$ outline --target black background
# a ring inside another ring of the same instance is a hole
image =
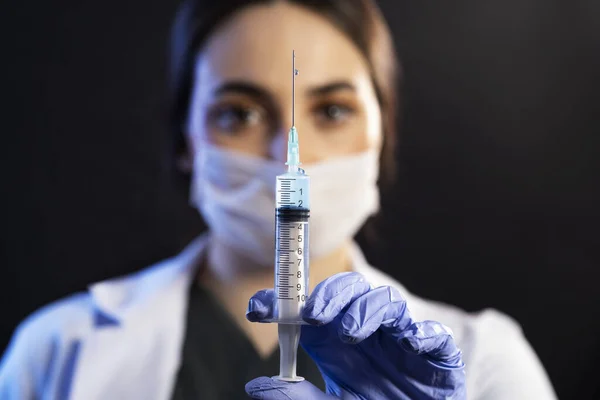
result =
[[[600,89],[600,1],[515,0],[485,1],[385,1],[381,2],[392,27],[405,71],[403,98],[405,106],[400,153],[400,182],[395,192],[383,199],[387,240],[384,250],[368,251],[369,259],[420,295],[456,304],[471,311],[493,306],[517,318],[544,363],[561,398],[600,398],[596,364],[600,352],[599,291],[595,273],[600,255],[598,170]],[[1,305],[0,350],[7,343],[16,323],[38,307],[102,279],[133,271],[177,252],[202,229],[202,223],[181,193],[164,181],[161,170],[167,132],[165,121],[165,74],[167,33],[176,2],[151,0],[89,1],[13,1],[3,2],[0,46],[2,110],[0,246],[0,295]]]

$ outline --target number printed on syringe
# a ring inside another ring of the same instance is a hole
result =
[[[307,245],[307,235],[306,222],[282,222],[277,225],[278,232],[276,233],[277,241],[277,263],[278,265],[276,281],[277,296],[279,300],[288,300],[297,303],[304,303],[306,299],[306,281],[305,270],[306,272],[305,260],[308,252]],[[283,314],[287,314],[285,311],[280,309]]]

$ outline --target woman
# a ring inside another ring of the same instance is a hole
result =
[[[352,237],[378,209],[378,183],[393,170],[395,68],[389,31],[371,0],[215,1],[189,0],[182,7],[175,21],[172,48],[173,120],[178,166],[191,177],[191,198],[210,228],[179,255],[133,275],[92,285],[88,293],[75,295],[38,311],[20,326],[0,366],[0,398],[147,399],[223,399],[247,397],[242,387],[252,378],[277,372],[277,325],[251,323],[268,317],[273,291],[260,291],[273,285],[273,178],[283,168],[286,132],[291,124],[290,52],[295,48],[302,69],[296,99],[296,125],[300,134],[302,164],[312,178],[311,245],[311,283],[321,283],[313,289],[303,317],[312,325],[303,327],[299,371],[308,381],[292,385],[268,378],[253,379],[245,388],[252,397],[267,399],[318,399],[326,396],[312,384],[327,388],[327,392],[343,398],[465,398],[464,360],[466,367],[466,387],[471,399],[555,399],[545,372],[515,322],[492,309],[472,316],[453,307],[421,299],[407,292],[400,284],[367,265]]]

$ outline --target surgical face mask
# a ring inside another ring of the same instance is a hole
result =
[[[272,267],[275,257],[274,240],[275,216],[275,177],[287,169],[282,163],[223,149],[209,144],[203,144],[195,158],[191,192],[191,204],[199,210],[214,237],[241,252],[259,265]],[[311,206],[309,223],[310,235],[310,253],[312,259],[328,255],[354,236],[367,219],[379,210],[379,195],[377,183],[379,167],[378,153],[372,150],[357,154],[302,166],[311,178],[310,198]]]

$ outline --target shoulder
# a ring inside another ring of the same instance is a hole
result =
[[[158,296],[171,289],[174,283],[186,283],[191,277],[196,260],[205,243],[205,237],[200,237],[194,241],[179,254],[171,258],[165,259],[138,271],[99,282],[90,285],[88,291],[74,294],[49,304],[39,309],[26,318],[17,328],[14,334],[12,344],[31,341],[37,343],[41,341],[46,337],[63,338],[67,340],[80,337],[89,331],[96,325],[102,325],[104,316],[117,316],[130,308],[134,308],[146,302],[154,296]]]
[[[450,327],[455,332],[455,339],[462,352],[466,367],[468,392],[471,399],[499,400],[509,398],[529,398],[554,400],[556,396],[546,372],[537,355],[525,336],[518,322],[506,314],[490,308],[474,313],[470,313],[453,306],[420,298],[410,294],[409,309],[414,309],[419,319],[433,319]]]
[[[41,308],[26,318],[16,329],[9,345],[0,362],[0,398],[29,398],[34,397],[54,366],[58,362],[68,345],[91,329],[92,307],[90,295],[86,293],[78,293],[52,303]]]
[[[173,304],[183,309],[184,289],[193,275],[195,263],[204,246],[205,239],[201,237],[194,241],[178,255],[161,261],[134,273],[92,284],[88,291],[72,295],[44,306],[27,317],[16,329],[9,345],[0,361],[0,399],[36,398],[37,394],[42,393],[45,387],[56,378],[57,370],[68,365],[70,358],[76,353],[80,346],[96,329],[105,325],[117,323],[127,316],[146,315],[149,308],[155,313],[170,313]],[[159,322],[164,320],[158,317],[152,320]]]
[[[90,294],[86,292],[82,292],[74,294],[51,303],[42,307],[27,317],[18,327],[16,333],[27,336],[34,335],[41,332],[56,332],[60,331],[75,332],[79,331],[84,327],[89,325],[93,308],[93,303]]]
[[[487,309],[478,313],[470,314],[465,336],[463,339],[470,352],[469,362],[466,367],[467,376],[472,375],[470,394],[476,398],[488,398],[492,399],[519,398],[555,399],[556,395],[546,372],[534,349],[527,340],[520,325],[513,319],[505,314],[493,309]]]
[[[89,290],[71,295],[48,304],[35,311],[22,321],[15,331],[12,341],[31,341],[36,343],[43,342],[44,338],[51,337],[55,340],[67,340],[80,338],[96,326],[102,324],[106,317],[102,315],[112,315],[105,312],[121,308],[130,303],[147,299],[146,291],[153,289],[171,273],[177,266],[171,259],[167,259],[135,272],[95,283],[89,286]],[[111,307],[103,307],[109,302]]]
[[[91,296],[87,293],[77,293],[49,304],[37,310],[20,323],[13,335],[12,341],[7,349],[6,356],[16,353],[24,353],[31,354],[44,348],[52,341],[60,341],[77,336],[89,329],[93,317]]]

